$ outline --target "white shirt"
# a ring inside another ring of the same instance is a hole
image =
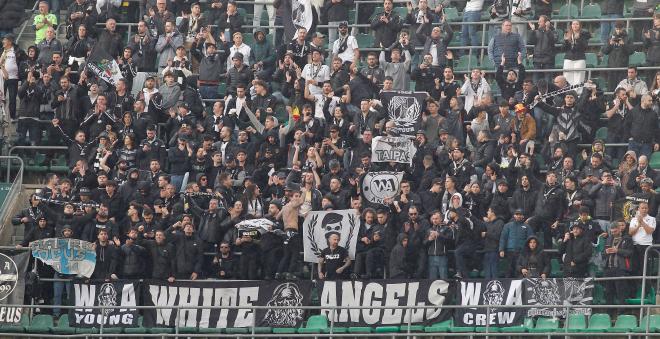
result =
[[[511,15],[515,15],[516,10],[520,9],[523,13],[527,10],[531,9],[531,0],[514,0],[511,10]]]
[[[227,60],[227,69],[229,69],[234,66],[233,65],[233,61],[232,59],[234,55],[238,52],[240,52],[243,56],[243,64],[247,66],[250,66],[250,60],[251,48],[247,44],[243,43],[239,46],[233,45],[230,47],[229,56]]]
[[[649,235],[642,226],[638,225],[637,217],[634,217],[630,222],[630,229],[634,229],[639,227],[639,230],[632,236],[634,245],[653,245],[653,237],[652,232]],[[644,223],[645,223],[654,230],[656,227],[656,221],[654,217],[648,215],[643,218]]]
[[[321,64],[317,65],[310,63],[304,66],[302,73],[302,78],[306,80],[311,80],[315,81],[318,85],[309,85],[309,90],[312,95],[322,94],[322,86],[323,82],[330,79],[330,68],[326,65]]]
[[[482,11],[483,8],[484,0],[469,0],[466,4],[464,11]]]
[[[330,101],[328,108],[330,114],[332,117],[335,107],[339,106],[340,98],[336,96],[329,98],[321,94],[314,95],[316,99],[315,104],[315,113],[314,117],[320,119],[325,120],[323,110],[326,100],[323,99],[325,98]]]
[[[10,48],[12,49],[5,50],[5,60],[4,65],[6,70],[8,74],[8,79],[18,79],[18,66],[15,53],[15,48]]]
[[[434,66],[438,66],[438,61],[437,48],[437,44],[435,43],[431,43],[430,49],[430,53],[432,57],[432,65]]]
[[[349,34],[346,39],[347,47],[342,53],[338,53],[342,42],[342,38],[337,39],[333,44],[332,54],[338,56],[344,62],[352,62],[354,58],[354,50],[359,48],[356,38]]]

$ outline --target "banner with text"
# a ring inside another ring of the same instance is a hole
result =
[[[258,326],[267,327],[298,327],[306,319],[305,310],[296,308],[286,309],[250,309],[249,306],[309,306],[312,281],[285,282],[267,281],[228,281],[206,282],[176,282],[172,284],[151,281],[145,283],[144,294],[144,304],[150,306],[164,306],[168,308],[144,310],[144,327],[174,327],[178,323],[179,327],[221,328]],[[210,308],[204,309],[174,309],[179,306],[204,306]]]
[[[16,307],[10,307],[4,305],[24,305],[25,280],[29,259],[29,253],[24,251],[0,250],[0,324],[19,324],[23,315],[24,308]]]
[[[468,280],[460,281],[457,287],[457,293],[460,293],[459,305],[465,306],[488,305],[505,305],[510,306],[523,305],[523,290],[522,286],[523,280],[502,279],[500,280]],[[485,308],[467,308],[455,309],[454,316],[454,323],[458,326],[486,326],[487,323],[491,326],[513,326],[522,324],[524,312],[524,308],[500,308],[494,307],[489,309]]]
[[[92,243],[76,239],[54,238],[47,238],[31,242],[30,247],[32,252],[32,256],[50,266],[56,271],[63,274],[69,274],[83,276],[89,278],[94,272],[96,261],[96,252]]]
[[[413,139],[407,136],[401,137],[377,136],[372,139],[372,153],[371,162],[390,162],[403,163],[412,165],[412,161],[417,149],[413,142]]]
[[[429,95],[425,92],[393,91],[382,91],[381,96],[383,105],[388,113],[388,119],[395,122],[395,126],[392,132],[399,135],[407,135],[414,136],[416,131],[420,130],[424,101]]]
[[[442,307],[449,300],[450,282],[442,280],[371,280],[367,281],[324,281],[320,292],[321,306],[321,314],[327,316],[329,320],[334,316],[334,326],[379,326],[408,324],[428,324],[448,319],[450,315],[449,310]],[[419,306],[420,308],[406,309],[357,309],[352,307],[370,307],[373,306]],[[346,307],[341,309],[322,309],[333,306]],[[421,308],[422,306],[433,306],[433,308]]]
[[[318,211],[312,211],[307,214],[304,221],[303,228],[304,261],[307,262],[317,263],[322,250],[328,247],[327,241],[327,237],[334,233],[339,234],[340,238],[339,245],[345,248],[349,253],[351,259],[355,259],[355,251],[358,234],[360,226],[359,215],[356,210],[352,209],[348,210]]]
[[[594,281],[590,278],[582,279],[573,278],[555,279],[537,279],[526,279],[524,285],[525,289],[524,293],[525,305],[537,305],[540,307],[527,309],[527,317],[541,316],[546,317],[566,317],[566,308],[556,308],[544,307],[544,305],[584,305],[587,307],[581,308],[571,308],[570,314],[579,314],[590,315],[593,298]]]
[[[403,178],[403,172],[394,172],[382,171],[380,172],[368,172],[363,176],[361,186],[361,193],[364,198],[371,203],[384,204],[384,200],[393,198],[399,193],[399,185]]]
[[[73,284],[74,305],[79,308],[69,310],[69,322],[71,327],[99,327],[102,323],[104,327],[138,327],[138,310],[135,308],[130,308],[137,305],[137,297],[138,285],[134,283],[110,282],[100,282],[98,283],[83,284],[77,283]],[[92,308],[83,308],[86,306],[106,306],[106,309]]]

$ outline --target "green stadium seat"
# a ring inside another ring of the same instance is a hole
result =
[[[660,169],[660,152],[654,152],[651,156],[651,158],[649,164],[652,169]]]
[[[565,53],[557,53],[555,57],[555,68],[558,69],[563,69],[563,68]]]
[[[550,264],[551,262],[551,271],[550,276],[555,278],[559,277],[563,277],[563,274],[560,261],[556,258],[552,258]]]
[[[589,44],[596,44],[600,42],[601,42],[600,32],[600,28],[596,28],[592,34],[591,32],[591,36],[589,40]]]
[[[248,328],[244,327],[240,328],[226,328],[224,333],[232,335],[233,334],[247,334],[250,332]]]
[[[523,324],[516,326],[501,327],[500,330],[503,333],[522,333],[529,332],[531,328],[532,330],[534,327],[534,322],[533,318],[525,318]]]
[[[596,305],[602,305],[606,304],[605,290],[603,285],[601,284],[594,284],[593,299],[593,303]]]
[[[609,314],[603,313],[599,313],[597,314],[592,314],[589,320],[589,326],[583,331],[590,333],[607,332],[611,327],[611,319]]]
[[[243,44],[244,43],[250,46],[254,46],[255,40],[254,35],[251,33],[242,33],[243,40]]]
[[[375,39],[373,35],[369,34],[361,34],[363,33],[356,35],[356,39],[359,47],[363,48],[364,47],[371,47],[374,45],[374,41]],[[384,46],[387,47],[389,46]]]
[[[198,330],[199,334],[218,334],[225,333],[225,329],[221,328],[201,328],[201,326]]]
[[[331,331],[330,324],[328,327],[328,333],[337,334],[344,334],[348,332],[348,328],[347,327],[343,327],[333,326]]]
[[[315,316],[310,316],[306,323],[305,327],[298,328],[298,333],[307,334],[315,334],[326,333],[328,329],[328,320],[326,316],[322,315],[313,315]]]
[[[655,304],[655,289],[652,287],[647,287],[647,294],[643,304],[645,304],[649,305],[650,304]],[[625,300],[625,303],[631,305],[640,305],[641,303],[641,287],[637,289],[636,294],[634,298],[629,298]]]
[[[529,330],[530,333],[542,333],[555,332],[559,331],[559,320],[555,318],[539,317],[534,328]]]
[[[14,325],[6,324],[0,325],[0,333],[23,333],[26,331],[26,327],[28,326],[30,322],[30,318],[28,313],[26,312],[21,315],[21,320],[18,324]]]
[[[475,332],[478,333],[496,333],[500,332],[501,328],[496,326],[488,326],[490,327],[482,326],[477,326],[479,327],[475,327]]]
[[[446,17],[446,21],[448,22],[461,21],[461,18],[459,17],[459,13],[457,8],[453,7],[448,7],[444,8],[444,13]],[[461,35],[459,34],[454,34],[457,35]]]
[[[273,334],[295,334],[296,332],[296,328],[291,328],[277,327],[272,329]]]
[[[597,3],[593,3],[591,4],[585,5],[582,10],[582,15],[579,17],[582,19],[592,19],[601,18],[602,14],[600,5]]]
[[[586,57],[586,66],[589,68],[594,68],[598,66],[598,59],[596,54],[594,53],[585,53]]]
[[[646,315],[642,318],[638,327],[632,329],[633,332],[638,333],[646,333],[647,327],[648,322],[648,332],[660,332],[660,314],[654,314],[652,315]]]
[[[492,60],[486,55],[484,55],[481,62],[481,68],[484,70],[495,70],[496,68],[496,66]]]
[[[607,138],[607,134],[608,130],[607,127],[602,127],[597,130],[595,135],[596,139],[606,140]]]
[[[226,93],[227,87],[227,86],[226,82],[221,81],[218,86],[218,94],[220,97],[224,97]]]
[[[199,333],[199,328],[197,327],[179,327],[178,332],[181,334],[195,334]]]
[[[353,10],[349,10],[348,16],[348,20],[349,24],[354,24],[358,21],[356,21],[357,15],[356,10],[352,9]]]
[[[138,327],[130,328],[125,328],[124,331],[125,334],[133,334],[138,335],[143,334],[147,334],[147,330],[143,325],[143,318],[141,315],[138,319]],[[78,334],[78,329],[76,331]]]
[[[448,332],[453,323],[453,319],[449,319],[444,321],[432,324],[431,326],[427,326],[424,328],[424,332],[429,333],[444,333]]]
[[[69,321],[68,314],[64,314],[59,318],[57,326],[51,328],[51,332],[54,334],[63,335],[70,335],[75,334],[75,328],[71,327],[70,326]]]
[[[452,320],[450,327],[449,328],[449,332],[456,333],[464,333],[475,332],[475,327],[471,326],[455,326]]]
[[[454,71],[461,72],[465,72],[478,67],[478,64],[477,57],[473,55],[472,56],[468,55],[465,55],[461,56],[456,65]]]
[[[347,333],[353,334],[368,333],[372,333],[372,328],[370,327],[348,327],[348,329]]]
[[[646,53],[644,52],[634,52],[629,58],[629,66],[642,66],[646,64]]]
[[[565,327],[568,331],[574,333],[580,332],[584,332],[587,327],[587,323],[585,315],[581,314],[569,314],[569,315],[565,322]]]
[[[400,327],[398,326],[379,326],[374,329],[374,333],[395,333],[399,332]]]
[[[421,325],[410,325],[410,327],[409,328],[407,324],[399,327],[399,332],[403,333],[407,333],[409,332],[413,333],[418,332],[424,332],[425,326]]]
[[[553,15],[552,19],[561,19],[578,18],[579,14],[577,5],[573,4],[567,5],[569,4],[564,4],[559,8],[559,12],[558,15]]]
[[[247,20],[248,14],[246,9],[241,7],[238,7],[237,10],[239,15],[246,20]],[[249,16],[252,17],[252,15]]]
[[[375,7],[373,12],[370,17],[370,22],[374,18],[380,13],[384,12],[384,7],[380,6],[376,6],[378,7]],[[404,19],[406,18],[401,18]]]
[[[175,332],[175,330],[174,328],[166,327],[151,327],[153,328],[148,328],[148,333],[153,334],[171,334]]]
[[[636,316],[632,315],[619,315],[616,321],[614,326],[608,330],[608,332],[619,333],[627,333],[631,332],[634,328],[638,327],[637,324],[637,320]]]
[[[393,12],[399,15],[401,19],[405,19],[408,13],[408,11],[407,7],[394,7],[393,10]]]
[[[452,39],[449,44],[450,47],[462,46],[461,34],[454,34],[452,37]]]
[[[37,315],[33,317],[32,321],[30,323],[26,328],[26,332],[31,333],[46,334],[50,333],[50,330],[54,325],[53,319],[51,315],[46,315],[40,314],[42,315]]]

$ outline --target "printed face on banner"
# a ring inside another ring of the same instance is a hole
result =
[[[403,178],[403,172],[369,172],[364,177],[362,183],[362,193],[366,200],[372,203],[384,204],[384,199],[394,198],[399,191],[400,183]]]
[[[313,211],[308,213],[305,219],[303,229],[305,230],[303,235],[304,255],[304,261],[317,263],[322,250],[328,247],[327,240],[331,234],[338,234],[340,238],[339,246],[343,247],[348,251],[351,258],[355,258],[355,249],[359,227],[359,216],[355,210],[336,210],[332,211]]]
[[[17,266],[13,259],[8,256],[4,254],[0,253],[0,301],[6,299],[15,289],[19,279],[18,270]]]
[[[271,298],[267,301],[267,306],[271,307],[286,306],[303,306],[303,296],[298,286],[292,283],[284,283],[277,286],[274,290]],[[273,327],[295,327],[299,322],[303,321],[304,311],[303,309],[269,309],[266,314],[264,320],[265,325]]]
[[[535,308],[531,308],[527,310],[527,316],[566,317],[566,308],[558,308],[544,307],[547,305],[591,305],[593,298],[593,279],[579,279],[575,278],[553,279],[545,279],[535,278],[525,280],[525,304],[530,305],[539,305]],[[571,308],[570,313],[589,315],[591,314],[591,307],[586,307],[582,308]]]
[[[466,306],[489,305],[501,305],[514,306],[523,304],[522,285],[523,280],[516,280],[507,279],[503,280],[490,280],[492,281],[479,280],[461,281],[459,286],[460,294],[460,305]],[[461,326],[485,326],[488,324],[491,326],[513,326],[522,324],[524,310],[515,308],[500,308],[494,307],[489,309],[483,308],[466,308],[456,309],[454,313],[454,322]]]

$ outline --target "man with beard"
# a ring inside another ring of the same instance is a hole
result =
[[[385,76],[384,72],[380,67],[378,63],[378,55],[374,52],[369,52],[367,58],[367,67],[361,68],[360,72],[368,81],[374,92],[378,92],[380,87],[382,87],[384,80]]]
[[[140,20],[137,26],[137,33],[130,38],[128,46],[133,50],[133,60],[138,70],[146,72],[151,72],[155,70],[155,64],[156,56],[155,45],[157,40],[152,37],[150,33],[146,21]]]
[[[419,278],[425,277],[423,276],[427,266],[426,261],[427,257],[424,244],[423,242],[429,226],[427,221],[421,218],[420,209],[416,206],[411,206],[407,211],[408,219],[401,217],[407,214],[401,213],[399,215],[400,220],[404,222],[399,232],[401,234],[405,234],[409,240],[408,246],[406,248],[406,256],[409,267],[414,268],[408,271],[414,272],[414,277]]]
[[[564,186],[564,190],[566,194],[567,208],[565,215],[565,220],[575,220],[578,216],[580,208],[585,207],[592,209],[594,206],[593,200],[589,196],[587,191],[579,188],[577,184],[577,179],[574,177],[568,177],[563,180]],[[607,229],[604,224],[600,226],[604,228],[602,229]]]
[[[343,21],[339,23],[339,35],[338,39],[333,42],[332,51],[333,59],[337,57],[341,59],[341,62],[345,65],[347,65],[358,61],[360,56],[358,45],[356,38],[348,33],[348,22]]]
[[[125,242],[126,243],[119,248],[119,259],[121,264],[120,271],[120,275],[122,279],[140,279],[144,277],[144,272],[146,268],[145,262],[148,258],[148,253],[145,248],[137,244],[138,233],[138,229],[129,229]]]
[[[614,205],[616,201],[625,196],[625,194],[620,186],[616,186],[612,175],[610,171],[604,171],[601,175],[600,181],[591,187],[591,188],[588,192],[589,197],[594,201],[594,209],[593,218],[599,223],[603,229],[608,229],[609,224],[613,218],[614,214]]]
[[[340,235],[336,232],[331,232],[325,235],[329,246],[322,250],[319,258],[318,269],[318,275],[320,280],[340,280],[346,276],[345,271],[351,266],[351,260],[348,251],[343,247],[339,246]]]
[[[155,235],[153,240],[143,238],[143,232],[148,229],[143,225],[138,226],[138,233],[137,244],[146,248],[149,256],[151,271],[147,277],[158,280],[166,280],[171,283],[175,281],[176,261],[176,255],[175,250],[172,244],[167,242],[164,230],[156,230]]]
[[[45,212],[40,205],[41,203],[36,194],[32,194],[29,201],[30,206],[22,210],[12,218],[12,224],[16,226],[23,224],[24,226],[24,234],[27,234],[32,228],[36,227],[37,219],[44,216]]]
[[[548,172],[546,176],[546,183],[540,188],[536,199],[535,210],[533,216],[527,219],[527,223],[537,232],[543,232],[544,242],[544,248],[552,248],[553,240],[553,236],[559,235],[558,225],[562,218],[565,207],[565,197],[563,189],[557,183],[557,175],[553,172]]]
[[[627,189],[633,191],[637,193],[641,192],[641,184],[644,179],[650,179],[653,181],[657,180],[658,175],[657,171],[649,167],[648,156],[643,155],[638,158],[638,166],[632,170],[629,176],[632,180],[628,180],[627,184]]]
[[[412,72],[411,79],[416,81],[415,91],[424,91],[430,93],[435,85],[435,80],[440,78],[442,68],[433,64],[433,58],[432,53],[425,53],[423,56],[423,60],[421,64]]]
[[[514,211],[514,217],[512,221],[504,225],[499,241],[499,252],[500,258],[506,259],[507,265],[506,277],[514,277],[519,254],[525,245],[526,239],[534,235],[534,232],[524,219],[523,209],[518,209]]]
[[[96,234],[101,230],[105,230],[108,236],[113,238],[113,240],[117,240],[120,235],[119,228],[116,223],[111,220],[108,215],[108,206],[103,204],[99,206],[99,207],[94,218],[87,222],[88,223],[81,224],[81,240],[92,242],[94,241],[94,234]]]
[[[607,238],[605,246],[605,271],[604,273],[606,277],[620,277],[629,276],[631,272],[631,258],[634,252],[633,241],[629,235],[625,233],[627,225],[623,220],[618,220],[613,226],[610,231],[610,236]],[[607,304],[615,305],[615,298],[619,303],[629,297],[630,290],[628,286],[629,284],[628,280],[621,280],[618,279],[605,281],[605,292]]]
[[[107,229],[98,229],[97,240],[93,246],[96,252],[96,264],[91,279],[100,279],[106,281],[115,280],[119,278],[117,277],[118,270],[119,250],[114,243],[109,241],[109,234]]]
[[[278,269],[274,279],[280,279],[285,278],[291,280],[297,279],[295,272],[299,271],[298,266],[298,260],[302,245],[302,238],[299,234],[299,222],[298,217],[300,208],[303,202],[301,195],[300,188],[296,183],[291,185],[291,196],[290,200],[283,208],[280,213],[283,221],[285,234],[284,247],[284,253],[279,263]]]
[[[574,278],[583,278],[587,276],[588,272],[588,264],[592,254],[593,248],[592,244],[589,239],[585,236],[583,225],[579,223],[576,223],[571,226],[571,230],[565,233],[559,249],[560,253],[563,257],[564,266],[563,268],[564,276]]]
[[[196,280],[201,277],[203,261],[204,261],[203,252],[203,247],[200,240],[194,232],[194,226],[188,222],[182,225],[181,222],[177,222],[165,232],[174,246],[176,255],[175,264],[176,269],[175,274],[175,278],[180,279],[185,279]],[[177,229],[183,227],[183,231]]]
[[[468,160],[464,158],[465,151],[460,148],[455,148],[451,154],[452,161],[448,170],[448,174],[456,179],[456,187],[461,188],[465,187],[468,183],[476,181],[477,177],[473,166]]]
[[[205,244],[204,251],[214,251],[214,247],[224,238],[224,231],[221,226],[221,224],[227,216],[227,211],[218,199],[214,198],[209,201],[209,207],[207,210],[203,210],[198,204],[195,199],[187,199],[190,204],[191,210],[194,216],[199,219],[198,227],[199,231],[197,232],[198,236]]]
[[[160,139],[156,137],[156,125],[148,125],[146,132],[146,139],[142,140],[137,150],[138,166],[139,170],[148,170],[153,160],[157,160],[159,164],[165,163],[167,151],[165,143]]]

